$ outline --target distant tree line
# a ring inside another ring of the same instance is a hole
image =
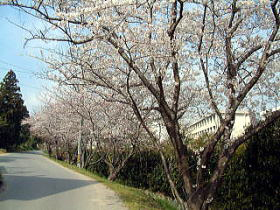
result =
[[[8,150],[9,151],[14,150],[17,146],[26,141],[29,135],[29,130],[28,125],[21,126],[21,123],[24,118],[29,117],[29,114],[27,109],[22,98],[22,95],[20,91],[20,87],[18,85],[18,81],[14,72],[11,69],[6,75],[3,80],[0,84],[0,147]]]

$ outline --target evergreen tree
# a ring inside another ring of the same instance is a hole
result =
[[[20,88],[18,86],[18,81],[14,72],[11,69],[6,75],[3,80],[0,84],[0,148],[10,149],[17,145],[21,143],[20,134],[22,129],[21,124],[22,119],[23,119],[29,115],[26,107],[23,100],[20,92]]]

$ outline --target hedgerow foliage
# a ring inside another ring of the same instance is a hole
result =
[[[224,182],[219,190],[212,206],[212,209],[280,209],[280,184],[279,180],[280,168],[280,120],[272,125],[262,130],[254,136],[245,144],[241,146],[227,168],[224,178]],[[118,175],[118,181],[124,184],[135,187],[162,193],[171,197],[172,195],[162,164],[159,152],[150,148],[142,148],[135,155],[131,157],[125,166]],[[175,155],[169,144],[164,145],[164,153],[167,160],[169,169],[172,177],[182,197],[186,198],[187,194],[183,189],[183,183],[179,175]],[[100,151],[95,153],[90,163],[88,164],[87,169],[108,178],[108,167],[102,159],[103,154]],[[193,152],[189,154],[191,173],[194,179],[195,177],[197,159]],[[218,159],[215,154],[212,158],[209,172],[212,173],[212,167]],[[207,175],[204,180],[208,180],[210,175]]]
[[[145,148],[141,150],[132,157],[130,159],[126,165],[121,171],[118,176],[118,181],[124,184],[135,187],[144,189],[148,189],[152,191],[162,193],[171,197],[172,195],[162,164],[159,152],[154,150]],[[168,147],[165,151],[165,155],[168,161],[168,165],[172,176],[179,191],[183,197],[186,197],[186,194],[183,189],[183,183],[179,176],[178,169],[176,166],[176,161],[175,156],[170,147],[166,146]],[[95,154],[95,158],[91,161],[96,163],[89,166],[88,169],[102,176],[108,176],[108,169],[105,163],[102,161],[97,162],[100,158],[100,152],[99,155]],[[195,164],[196,162],[193,154],[191,154],[192,159],[191,161],[194,169],[196,168]]]
[[[244,145],[231,162],[224,178],[224,182],[218,193],[217,199],[215,205],[222,209],[280,209],[280,183],[279,179],[280,169],[280,121],[277,121],[272,125],[260,131],[259,133],[252,137],[248,143]]]
[[[218,192],[216,200],[213,206],[217,209],[280,209],[280,184],[279,180],[280,168],[280,121],[277,121],[276,123],[264,129],[250,139],[247,144],[243,145],[232,160],[227,170],[222,186]],[[118,176],[119,181],[128,185],[163,193],[167,195],[172,196],[161,162],[160,156],[157,151],[149,150],[143,150],[133,156],[125,167]],[[187,196],[183,190],[182,185],[182,180],[179,179],[178,170],[176,167],[176,161],[171,151],[167,149],[166,155],[169,162],[169,167],[176,184],[182,196]],[[104,176],[109,175],[106,166],[101,160],[96,164],[92,165],[90,169]],[[192,163],[193,168],[196,169],[194,157]],[[192,153],[190,156],[195,157]],[[100,158],[96,156],[96,160]]]

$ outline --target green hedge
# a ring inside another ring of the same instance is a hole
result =
[[[280,126],[280,121],[276,121],[275,124],[263,130],[253,137],[245,144],[240,147],[227,168],[222,186],[220,187],[211,209],[280,209]],[[124,184],[135,187],[144,189],[148,189],[155,192],[160,192],[168,196],[172,196],[166,176],[163,169],[159,153],[155,150],[141,148],[143,149],[132,157],[118,175],[118,181]],[[166,146],[165,151],[165,155],[168,161],[170,170],[179,192],[185,198],[187,196],[183,189],[183,184],[178,172],[175,156],[170,146]],[[101,158],[96,152],[93,159],[87,169],[105,177],[108,177],[108,166],[102,161],[97,161]],[[217,160],[217,156],[213,155],[210,169],[204,176],[207,182]],[[191,164],[191,174],[195,175],[196,171],[196,160],[191,152],[189,155]]]
[[[135,187],[145,189],[149,189],[153,191],[162,192],[168,195],[172,195],[163,170],[159,153],[154,151],[149,151],[143,151],[139,152],[131,158],[126,165],[121,171],[118,176],[118,181],[124,184]],[[96,164],[90,165],[87,169],[92,171],[102,176],[107,177],[108,175],[108,168],[106,164],[102,161],[97,162],[101,157],[96,153],[92,161]]]
[[[160,192],[166,195],[171,197],[172,195],[162,164],[160,156],[158,152],[153,150],[146,149],[141,151],[140,151],[132,157],[130,159],[124,168],[122,169],[117,178],[118,182],[122,183],[126,185],[144,189],[148,189],[154,192]],[[183,197],[187,196],[183,189],[183,183],[179,176],[177,165],[173,154],[169,150],[165,155],[168,161],[171,174],[179,192],[180,192]],[[101,158],[96,153],[92,161],[92,162],[96,164],[91,164],[87,169],[100,175],[106,177],[108,176],[108,168],[103,161],[96,162]],[[193,174],[194,174],[196,169],[194,155],[190,155],[192,164]]]
[[[280,209],[280,128],[280,121],[277,121],[272,125],[264,129],[250,139],[248,143],[243,146],[237,155],[233,158],[224,178],[224,183],[218,192],[218,196],[215,205],[218,209],[272,209]]]

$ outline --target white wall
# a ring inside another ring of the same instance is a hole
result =
[[[188,131],[191,137],[196,138],[202,135],[207,134],[212,134],[217,131],[217,130],[220,125],[220,121],[218,117],[218,116],[215,114],[208,116],[203,119],[198,121],[190,126],[188,129]],[[235,121],[231,138],[234,138],[239,136],[245,133],[245,129],[251,124],[249,113],[243,112],[237,112],[235,117]]]
[[[231,138],[235,138],[240,136],[244,134],[245,132],[245,130],[249,125],[250,127],[251,121],[248,113],[237,113],[235,116],[235,121],[232,134],[231,137]]]

